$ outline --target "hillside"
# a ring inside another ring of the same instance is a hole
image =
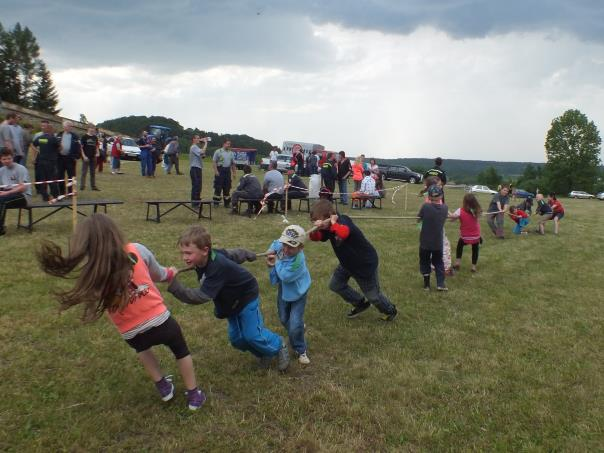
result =
[[[179,137],[181,145],[181,149],[188,149],[190,145],[192,137],[197,134],[204,137],[208,136],[212,138],[211,146],[208,147],[210,151],[221,146],[223,139],[228,138],[232,141],[232,146],[240,148],[253,148],[257,149],[260,156],[264,156],[268,155],[272,147],[271,143],[263,140],[256,139],[245,134],[236,134],[228,133],[222,134],[209,131],[204,131],[197,129],[185,128],[177,121],[173,119],[160,116],[129,116],[109,120],[99,123],[99,127],[120,131],[133,137],[138,137],[147,126],[152,124],[170,127],[175,134]]]

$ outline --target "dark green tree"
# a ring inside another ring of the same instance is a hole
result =
[[[38,67],[35,79],[35,83],[31,98],[31,108],[52,114],[58,114],[60,110],[57,109],[58,101],[58,95],[52,81],[50,72],[46,69],[46,65],[40,61]]]
[[[543,175],[542,167],[529,163],[525,168],[523,173],[518,180],[515,187],[526,190],[535,194],[537,189],[544,190],[546,186]]]
[[[20,96],[20,102],[23,106],[32,107],[37,83],[36,79],[40,70],[40,64],[43,64],[39,58],[39,46],[35,37],[29,28],[23,28],[18,22],[10,33],[15,46],[15,53],[17,73],[21,90]]]
[[[22,88],[20,83],[18,66],[17,47],[11,32],[4,29],[0,23],[0,97],[5,101],[17,104],[21,103]]]
[[[545,145],[547,160],[545,167],[548,188],[559,193],[567,193],[571,190],[581,190],[592,191],[596,182],[600,160],[601,140],[598,129],[593,122],[588,119],[586,115],[577,110],[568,110],[561,116],[553,120],[547,135]]]
[[[477,182],[482,185],[487,185],[492,189],[496,189],[498,185],[502,183],[502,178],[494,167],[490,166],[483,171],[478,174],[477,178]]]

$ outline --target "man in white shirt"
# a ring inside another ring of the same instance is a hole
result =
[[[14,162],[13,157],[13,151],[4,148],[0,153],[0,161],[3,165],[0,169],[0,236],[5,234],[5,220],[7,207],[13,208],[26,207],[31,199],[31,186],[26,183],[30,183],[27,169],[23,166]]]

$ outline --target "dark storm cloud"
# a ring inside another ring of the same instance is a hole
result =
[[[332,62],[335,51],[327,41],[313,34],[312,23],[334,23],[351,28],[405,34],[423,25],[435,27],[457,38],[469,38],[516,31],[522,32],[559,30],[587,40],[604,41],[604,3],[600,0],[514,0],[510,1],[486,0],[370,0],[310,1],[276,0],[194,1],[178,0],[159,2],[137,0],[122,2],[112,0],[101,2],[67,0],[60,2],[47,2],[24,0],[19,2],[3,0],[0,5],[3,26],[11,26],[18,21],[32,29],[43,46],[47,58],[54,67],[62,67],[135,64],[168,71],[180,71],[233,63],[243,65],[284,68],[297,71],[311,71]]]

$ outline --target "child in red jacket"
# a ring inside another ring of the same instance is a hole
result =
[[[513,233],[518,235],[521,234],[527,234],[527,232],[522,230],[527,227],[530,221],[528,214],[524,211],[514,206],[510,206],[509,211],[509,216],[516,224],[513,229]]]
[[[310,216],[317,230],[310,233],[310,239],[314,241],[330,241],[339,263],[333,274],[329,285],[330,289],[338,294],[353,307],[346,317],[355,318],[372,304],[383,314],[382,319],[386,321],[392,321],[397,316],[397,309],[381,291],[379,283],[378,268],[378,256],[376,251],[360,230],[348,216],[337,214],[334,206],[330,201],[322,199],[316,202],[311,209]],[[356,291],[348,283],[351,278],[355,279],[363,295]]]

